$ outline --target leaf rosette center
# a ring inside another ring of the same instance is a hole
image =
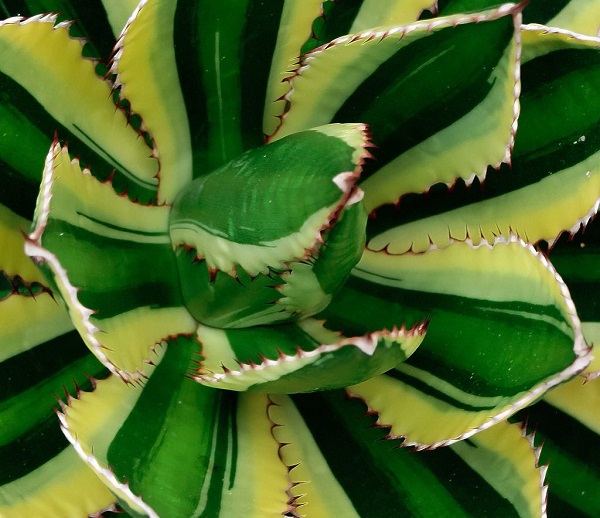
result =
[[[219,168],[194,180],[176,199],[170,217],[169,230],[178,265],[183,296],[187,308],[197,321],[216,328],[239,328],[298,320],[318,313],[326,307],[337,290],[341,287],[360,258],[365,244],[366,212],[362,204],[362,191],[356,186],[369,143],[364,124],[342,124],[325,126],[293,134],[261,148],[250,150]]]

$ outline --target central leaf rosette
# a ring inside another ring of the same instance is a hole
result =
[[[218,328],[239,328],[298,320],[318,313],[328,305],[333,295],[343,284],[363,253],[365,242],[366,212],[361,202],[363,193],[356,185],[369,144],[366,128],[363,124],[341,124],[325,126],[293,134],[261,148],[250,150],[216,170],[196,179],[177,197],[172,210],[169,225],[170,236],[176,255],[184,301],[192,316],[201,323]]]

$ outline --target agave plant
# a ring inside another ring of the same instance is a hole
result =
[[[496,5],[492,2],[448,0],[141,1],[0,1],[0,170],[0,387],[0,517],[78,517],[118,511],[133,516],[480,516],[600,514],[599,387],[590,347],[600,336],[600,233],[592,220],[600,201],[600,2],[579,0]]]

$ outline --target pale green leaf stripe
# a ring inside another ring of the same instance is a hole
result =
[[[139,0],[101,0],[105,10],[115,38],[118,37],[125,26],[129,18],[139,3]]]
[[[155,185],[156,162],[148,157],[148,147],[128,125],[124,114],[113,105],[110,85],[96,76],[93,62],[81,57],[82,43],[69,37],[66,27],[54,27],[55,17],[49,16],[22,22],[1,22],[0,27],[0,53],[11,58],[2,60],[0,70],[18,83],[34,97],[57,121],[91,149],[126,175],[131,180],[145,186]]]
[[[283,461],[291,467],[290,476],[292,481],[301,483],[291,491],[316,515],[338,505],[350,516],[387,516],[391,511],[400,516],[475,516],[488,512],[510,517],[520,512],[525,516],[541,516],[542,493],[535,455],[517,427],[511,427],[479,442],[478,448],[472,448],[471,456],[444,448],[434,452],[416,453],[404,448],[395,448],[397,441],[381,441],[386,434],[381,428],[373,426],[374,420],[365,416],[365,407],[360,403],[346,398],[343,392],[335,391],[310,395],[295,396],[291,399],[296,408],[289,408],[289,400],[277,397],[270,413],[276,425],[275,436],[284,446],[281,451]],[[497,470],[496,476],[488,472],[482,477],[480,466],[492,459],[491,471]]]
[[[93,472],[81,460],[73,448],[68,447],[35,471],[24,477],[2,486],[0,493],[0,516],[13,517],[21,517],[44,516],[44,518],[64,518],[68,516],[89,516],[114,504],[115,497]]]
[[[167,346],[167,352],[143,389],[128,387],[115,377],[99,383],[94,393],[84,393],[70,405],[62,419],[67,436],[74,442],[85,459],[126,504],[137,512],[143,510],[150,516],[194,517],[203,516],[280,516],[288,509],[286,489],[288,485],[287,470],[278,457],[278,445],[270,433],[273,423],[267,418],[268,397],[263,395],[246,396],[242,398],[230,393],[207,389],[187,379],[185,375],[191,366],[190,359],[199,352],[198,344],[192,340],[180,339]]]
[[[535,432],[536,444],[542,445],[540,462],[548,465],[547,481],[549,486],[548,499],[549,516],[597,516],[600,512],[600,421],[596,410],[600,402],[600,380],[585,381],[582,377],[578,377],[547,394],[543,401],[523,411],[516,417],[526,420],[529,429]]]
[[[591,36],[600,36],[600,16],[597,15],[600,11],[600,1],[596,0],[570,0],[559,13],[547,22],[545,24],[552,27],[558,27]]]
[[[173,44],[174,32],[173,24],[177,2],[142,1],[135,11],[119,40],[111,69],[117,75],[116,84],[122,85],[121,96],[125,97],[131,104],[133,111],[141,116],[154,142],[156,155],[160,161],[158,202],[171,203],[179,192],[192,178],[192,151],[185,104],[181,93]]]

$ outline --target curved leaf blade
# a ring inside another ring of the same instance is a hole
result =
[[[182,305],[176,268],[167,231],[168,207],[142,206],[116,194],[110,184],[102,184],[87,171],[82,171],[77,160],[71,160],[67,151],[55,143],[48,154],[34,228],[27,241],[26,252],[47,269],[68,308],[74,324],[94,354],[113,372],[131,381],[144,378],[145,361],[154,345],[171,336],[194,332],[196,324]]]
[[[71,37],[66,24],[55,25],[56,16],[48,15],[26,19],[12,18],[0,23],[0,51],[5,58],[0,65],[0,78],[4,98],[0,112],[0,117],[6,138],[0,158],[11,166],[16,172],[29,178],[39,178],[39,166],[43,161],[42,147],[47,147],[56,131],[61,137],[69,139],[72,149],[76,149],[83,159],[92,163],[96,172],[104,179],[116,171],[122,191],[128,191],[131,197],[151,199],[156,188],[157,165],[143,139],[129,126],[125,114],[114,106],[111,86],[96,75],[93,61],[82,57],[82,42]]]
[[[250,516],[280,516],[290,509],[286,490],[288,486],[287,468],[280,462],[277,444],[270,432],[273,425],[266,413],[269,402],[266,395],[239,396],[228,392],[211,390],[194,383],[185,376],[191,366],[190,359],[200,351],[195,340],[180,338],[164,346],[166,350],[144,387],[129,387],[115,377],[99,382],[93,393],[81,393],[78,400],[72,400],[61,416],[64,431],[79,453],[124,503],[126,508],[150,516],[235,515],[241,513]]]
[[[465,438],[502,420],[542,395],[546,391],[583,370],[590,361],[590,354],[582,335],[579,321],[565,285],[542,255],[520,242],[513,241],[475,247],[467,243],[455,243],[446,249],[400,256],[382,253],[366,252],[347,285],[324,313],[331,314],[339,326],[369,316],[357,317],[364,307],[371,308],[375,319],[383,306],[387,312],[404,315],[407,322],[427,316],[430,321],[427,337],[411,358],[382,377],[375,378],[350,389],[353,394],[364,399],[372,410],[381,413],[381,423],[392,426],[392,435],[406,438],[406,443],[420,447],[437,446]],[[413,408],[400,422],[390,422],[401,408]]]
[[[542,516],[543,487],[543,471],[537,468],[537,454],[527,438],[523,438],[519,427],[501,424],[494,430],[483,432],[479,441],[460,450],[452,447],[416,453],[404,448],[396,448],[398,442],[385,440],[384,433],[377,426],[367,426],[374,421],[364,416],[364,407],[356,401],[346,399],[342,391],[330,391],[317,394],[292,396],[291,400],[284,396],[273,398],[275,405],[269,410],[276,425],[274,436],[282,443],[281,456],[290,469],[290,477],[295,484],[291,490],[301,513],[306,509],[307,515],[325,513],[337,505],[349,516],[377,516],[389,514],[391,510],[400,515],[427,517],[477,515],[487,511],[501,515]],[[498,450],[501,444],[509,447]]]
[[[524,37],[529,34],[545,50],[533,52],[536,56],[522,65],[521,115],[510,168],[504,166],[497,172],[489,171],[481,189],[456,189],[449,193],[436,194],[428,203],[426,195],[400,203],[399,210],[389,206],[377,212],[368,229],[369,248],[397,254],[411,250],[417,252],[426,250],[432,242],[439,247],[447,246],[452,240],[470,239],[476,244],[483,240],[493,241],[496,236],[514,234],[533,244],[543,239],[552,243],[563,231],[575,232],[598,211],[600,195],[600,111],[595,100],[600,83],[600,53],[597,39],[577,37],[572,34],[546,33],[540,28],[524,30]]]

